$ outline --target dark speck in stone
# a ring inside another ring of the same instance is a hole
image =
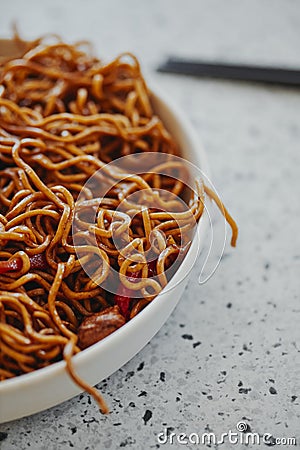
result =
[[[251,390],[251,388],[239,388],[239,393],[242,394],[248,394]]]
[[[207,424],[204,429],[206,432],[212,432],[213,431],[209,424]]]
[[[163,382],[165,382],[165,372],[161,372],[160,375],[160,380]]]
[[[130,402],[128,406],[135,408],[134,407],[136,406],[134,402]]]
[[[241,352],[238,353],[239,356],[242,356],[243,354],[242,350]]]
[[[268,270],[270,266],[270,263],[266,263],[265,265],[265,269]]]
[[[297,398],[297,396],[296,395],[292,395],[291,398],[291,402],[294,402]]]
[[[269,392],[273,395],[276,395],[277,393],[276,389],[272,386],[269,388]]]
[[[0,441],[1,441],[5,440],[8,436],[8,433],[4,432],[0,432]]]
[[[181,400],[180,397],[176,397],[176,402],[179,402]],[[293,401],[293,400],[292,399],[292,401]]]
[[[252,350],[245,344],[243,344],[243,349],[244,351],[248,351],[251,352]]]
[[[226,307],[230,309],[232,307],[232,303],[230,302],[228,303],[227,303]]]
[[[271,383],[275,383],[275,380],[271,378],[269,378],[269,380]]]
[[[239,387],[243,385],[242,381],[239,381],[238,386]]]
[[[221,371],[221,374],[225,376],[227,373],[226,371]]]
[[[83,419],[83,423],[89,424],[94,422],[99,423],[98,419],[97,421],[95,417],[91,417],[90,419]]]
[[[184,328],[185,326],[185,324],[179,324],[179,327]]]
[[[168,438],[173,431],[174,431],[174,427],[167,427],[166,430],[166,434]]]
[[[198,342],[193,343],[193,348],[195,348],[199,346],[200,344],[201,346],[201,342],[200,341],[196,341]]]
[[[126,374],[125,381],[127,381],[132,377],[134,376],[134,371],[130,371]]]
[[[147,396],[147,392],[145,391],[141,391],[139,395],[137,396],[140,397]]]
[[[212,400],[213,398],[213,396],[209,395],[207,397],[208,400]]]
[[[150,410],[146,410],[144,416],[143,415],[144,424],[146,425],[149,420],[151,419],[152,415],[152,411]]]
[[[131,445],[136,443],[136,440],[134,439],[130,436],[129,437],[125,439],[125,440],[120,443],[120,447],[126,447],[127,445],[131,446]]]
[[[275,348],[277,348],[281,346],[281,343],[277,342],[279,343],[276,343],[272,346]]]
[[[188,340],[193,340],[193,336],[189,334],[184,334],[183,333],[182,338]]]
[[[244,431],[243,429],[243,433],[247,434],[245,433],[251,433],[252,431],[251,426],[247,423],[246,422],[246,427]]]
[[[275,446],[276,444],[276,439],[272,436],[270,436],[265,444],[267,446]]]
[[[143,370],[144,366],[144,362],[141,362],[138,367],[137,370],[138,371],[139,371]]]
[[[117,422],[119,423],[114,423],[113,426],[118,426],[122,425],[121,422]]]
[[[72,427],[71,430],[72,435],[76,433],[77,431],[77,427],[75,426],[76,427]]]

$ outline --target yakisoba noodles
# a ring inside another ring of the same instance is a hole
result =
[[[28,44],[20,58],[2,63],[0,69],[0,381],[39,369],[62,359],[66,360],[66,368],[73,380],[97,399],[102,411],[106,412],[107,408],[99,393],[77,376],[72,367],[72,356],[111,333],[140,312],[160,291],[168,282],[167,270],[185,255],[191,240],[191,218],[196,222],[202,217],[206,195],[213,198],[232,228],[232,246],[236,243],[237,229],[235,223],[213,191],[199,183],[188,201],[188,211],[184,212],[179,198],[184,197],[185,187],[181,181],[180,166],[164,165],[170,175],[161,175],[158,170],[138,175],[127,175],[117,170],[105,170],[107,164],[123,156],[139,153],[153,152],[174,155],[178,154],[177,144],[152,109],[148,89],[141,74],[139,63],[132,54],[123,54],[108,64],[104,64],[84,49],[84,44],[69,45],[58,40],[49,44],[45,38]],[[93,232],[96,237],[97,249],[88,239],[79,256],[73,241],[72,230],[75,202],[82,191],[84,195],[83,216],[78,215],[78,220],[85,224],[84,209],[94,208],[96,215]],[[113,188],[108,191],[99,206],[91,191],[83,186],[99,168],[113,181]],[[112,293],[104,289],[102,284],[108,276],[111,267],[119,274],[117,293]],[[150,233],[156,238],[155,253],[150,264],[143,255],[149,248]],[[143,207],[144,195],[154,199],[157,204],[170,205],[169,209]],[[112,240],[114,215],[117,216],[118,245]],[[135,192],[141,192],[138,208],[128,197]],[[91,258],[96,251],[102,262],[101,267],[94,267]],[[81,265],[90,265],[94,276],[90,278]],[[172,193],[178,200],[163,198],[161,191]],[[172,178],[173,168],[178,176]],[[126,239],[121,239],[126,228]]]

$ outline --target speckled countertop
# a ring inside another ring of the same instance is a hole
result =
[[[167,429],[169,434],[214,432],[219,436],[230,429],[235,431],[237,422],[244,420],[253,432],[270,434],[274,437],[296,437],[300,446],[300,218],[300,91],[259,85],[195,79],[154,73],[154,68],[168,53],[257,63],[300,64],[300,2],[289,0],[242,1],[238,0],[134,1],[25,1],[5,1],[5,14],[0,15],[1,34],[8,35],[11,19],[16,19],[26,37],[36,36],[47,31],[59,32],[70,40],[85,38],[91,39],[99,49],[100,56],[111,57],[124,50],[134,51],[142,61],[145,71],[185,110],[206,148],[215,183],[225,202],[237,220],[241,230],[237,250],[227,248],[220,267],[210,281],[202,286],[198,285],[199,266],[195,267],[184,295],[174,313],[156,336],[135,358],[99,386],[111,406],[111,414],[106,417],[100,415],[94,402],[85,394],[45,412],[0,426],[0,446],[2,450],[42,449],[99,449],[198,448],[202,445],[158,444],[157,435]],[[227,449],[246,448],[241,444],[224,443],[214,447]]]

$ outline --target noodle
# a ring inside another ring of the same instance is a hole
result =
[[[187,193],[184,183],[186,168],[171,160],[157,166],[149,173],[134,175],[106,165],[123,156],[149,152],[178,155],[177,145],[159,118],[153,114],[148,89],[141,74],[139,63],[131,53],[123,54],[106,65],[85,51],[82,44],[68,45],[58,40],[49,44],[46,39],[39,39],[27,45],[27,51],[19,58],[0,65],[0,381],[45,367],[64,358],[68,372],[75,383],[95,397],[102,412],[109,411],[99,393],[80,378],[73,369],[72,356],[87,346],[103,338],[140,312],[166,285],[190,246],[193,227],[203,214],[205,194],[212,198],[225,216],[233,231],[231,245],[236,246],[237,227],[215,193],[206,186],[199,185],[188,201],[188,209],[183,208],[182,200]],[[102,199],[101,205],[86,182],[99,170],[100,181],[106,178],[113,182],[113,186]],[[118,274],[116,294],[106,290],[103,283],[110,279],[111,268]],[[75,234],[84,244],[76,248],[71,230],[75,219],[80,228]],[[90,343],[84,332],[87,323],[94,334]],[[87,217],[90,211],[96,213],[92,227]],[[79,211],[75,212],[75,202],[83,195]],[[131,196],[139,193],[139,201],[133,201]],[[85,344],[77,337],[85,336]],[[148,207],[150,201],[157,206]],[[91,240],[91,232],[97,241]],[[91,278],[83,267],[87,267]],[[147,257],[150,251],[151,262]]]

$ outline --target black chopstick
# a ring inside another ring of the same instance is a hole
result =
[[[254,65],[245,65],[214,62],[198,61],[183,59],[175,57],[171,57],[166,62],[159,66],[157,70],[161,72],[181,74],[203,77],[225,79],[246,81],[268,83],[289,86],[300,86],[300,70],[280,67],[270,67]]]

